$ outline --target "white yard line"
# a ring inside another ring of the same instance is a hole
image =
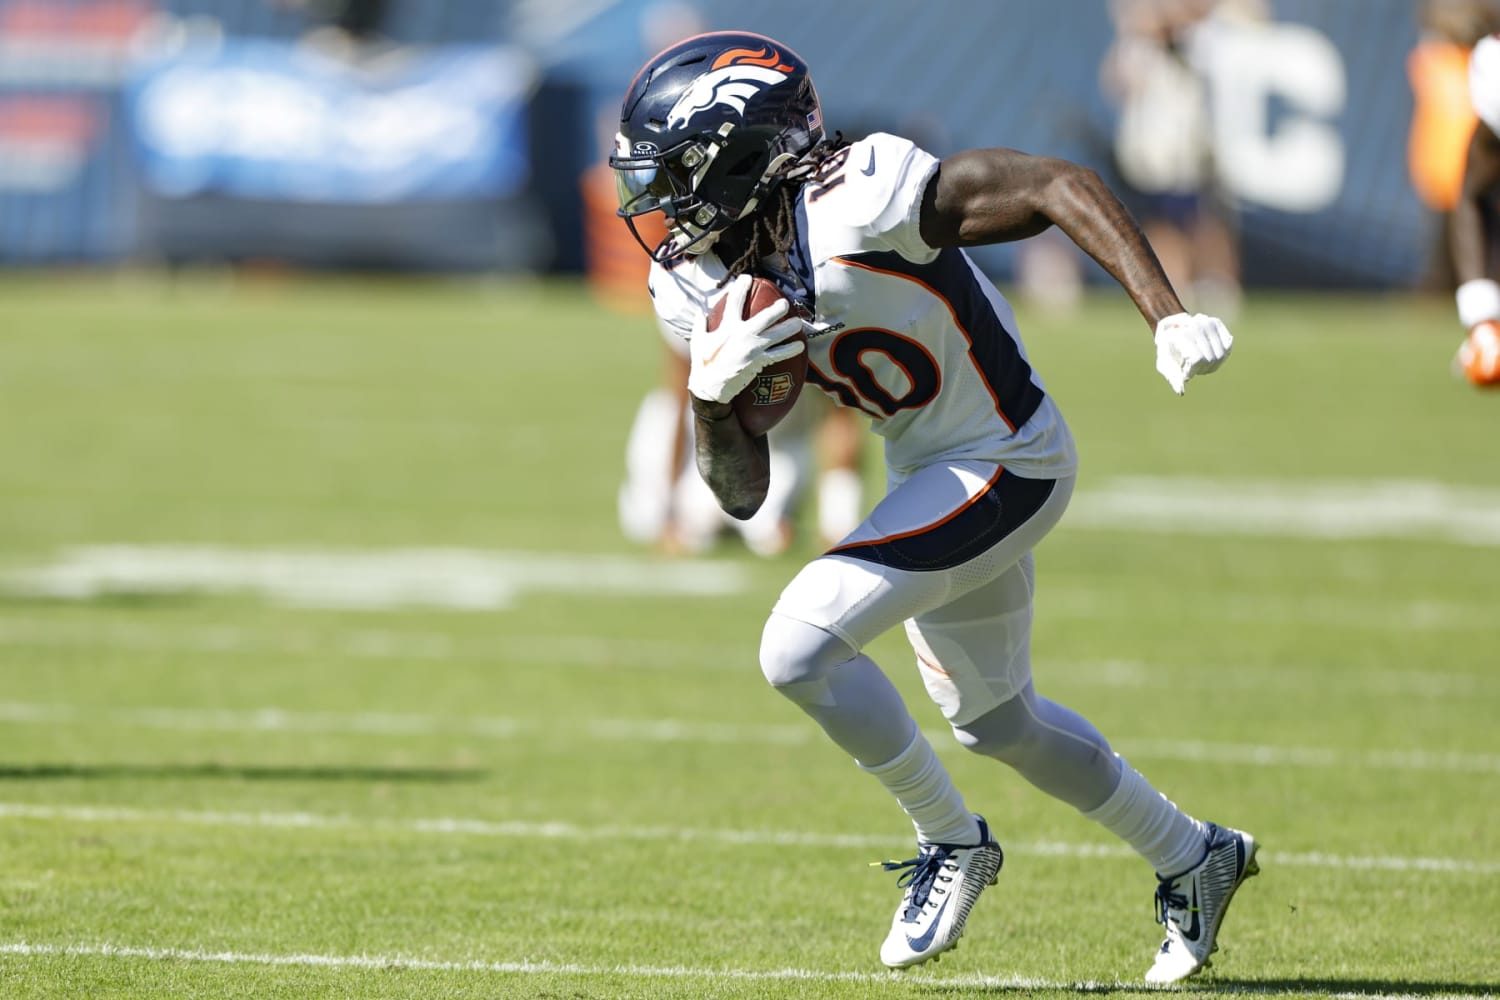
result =
[[[0,702],[0,724],[110,726],[181,732],[283,732],[388,736],[446,735],[503,740],[524,738],[540,747],[555,728],[543,719],[517,717],[447,716],[413,713],[305,711],[271,707],[244,710],[165,707],[96,708],[54,703]],[[1125,739],[1110,740],[1122,754],[1138,759],[1240,764],[1259,767],[1311,767],[1500,774],[1500,754],[1414,749],[1359,750],[1187,740]],[[566,743],[584,739],[606,742],[692,744],[807,745],[820,739],[809,723],[761,724],[723,723],[664,718],[595,718],[574,718],[567,729]],[[946,731],[936,730],[927,733],[940,752],[958,752]]]
[[[943,989],[1062,991],[1081,993],[1142,992],[1141,984],[1121,981],[1049,980],[1031,977],[970,974],[945,977],[917,971],[894,972],[836,971],[794,968],[764,970],[678,966],[604,965],[545,961],[446,960],[395,954],[360,954],[350,955],[303,953],[279,954],[186,948],[140,947],[108,943],[58,944],[16,941],[0,943],[0,954],[28,958],[96,958],[226,965],[389,971],[393,970],[511,976],[570,976],[590,978],[613,977],[644,979],[894,984]],[[1471,1000],[1478,995],[1471,993],[1384,994],[1363,991],[1326,993],[1320,988],[1306,991],[1345,1000]],[[1225,991],[1237,994],[1298,992],[1277,984],[1261,987],[1239,982]]]
[[[697,597],[737,595],[749,587],[749,574],[744,566],[730,561],[698,560],[672,561],[616,555],[519,552],[452,548],[425,548],[345,551],[317,550],[242,549],[199,545],[108,545],[70,548],[47,566],[5,574],[3,583],[16,592],[60,599],[86,600],[116,594],[249,593],[296,606],[358,610],[428,607],[481,612],[506,609],[527,593],[543,592],[630,597],[653,596]]]
[[[746,564],[729,560],[664,560],[624,555],[433,548],[353,550],[261,549],[166,544],[81,546],[67,549],[43,564],[0,572],[0,589],[61,600],[90,600],[112,595],[248,593],[295,606],[371,611],[403,607],[433,607],[462,611],[504,611],[528,594],[540,592],[582,595],[593,598],[657,596],[730,596],[751,590],[755,576]],[[1269,506],[1249,522],[1223,516],[1255,490],[1190,481],[1126,480],[1118,497],[1111,488],[1076,499],[1079,527],[1220,534],[1245,530],[1257,535],[1288,524],[1290,537],[1365,537],[1360,526],[1372,520],[1371,537],[1427,537],[1430,528],[1446,539],[1453,524],[1443,519],[1442,498],[1470,494],[1426,483],[1430,496],[1409,484],[1353,484],[1343,487],[1354,514],[1330,500],[1306,524],[1284,513],[1303,504],[1293,485],[1290,499],[1250,499]],[[1490,629],[1488,604],[1425,599],[1377,600],[1369,595],[1292,597],[1258,591],[1218,589],[1172,611],[1178,619],[1251,622],[1256,624],[1299,623],[1388,631],[1469,631]],[[1044,586],[1037,601],[1043,616],[1105,620],[1140,612],[1109,592],[1053,580]],[[1500,546],[1500,494],[1475,494],[1459,510],[1457,535],[1473,544]],[[1137,514],[1137,507],[1169,514],[1158,524]],[[1401,513],[1360,513],[1369,502]],[[1376,500],[1360,499],[1368,489],[1387,489]]]
[[[767,970],[678,966],[605,965],[544,961],[445,960],[396,954],[360,954],[350,955],[303,953],[280,954],[185,948],[128,946],[109,943],[61,944],[18,941],[0,943],[0,954],[28,958],[96,958],[205,964],[386,971],[395,970],[523,976],[548,975],[594,978],[611,977],[645,979],[892,984],[944,989],[1063,991],[1081,993],[1142,992],[1140,983],[1079,980],[1050,980],[1020,976],[966,975],[940,976],[918,971],[892,972],[839,971],[793,968]],[[1344,1000],[1470,1000],[1477,994],[1338,992],[1327,994],[1320,988],[1307,991]],[[1297,992],[1276,984],[1262,988],[1240,982],[1226,992],[1244,994]]]
[[[1404,539],[1438,541],[1466,546],[1500,547],[1500,490],[1417,480],[1368,480],[1284,481],[1249,479],[1240,481],[1187,477],[1140,477],[1118,477],[1076,495],[1063,524],[1071,528],[1094,528],[1120,531],[1334,540],[1363,539]]]
[[[618,965],[612,966],[536,961],[437,960],[398,955],[269,954],[170,948],[147,948],[105,944],[56,945],[25,942],[0,943],[0,954],[34,957],[96,957],[225,964],[371,970],[407,969],[422,971],[483,973],[507,975],[553,975],[658,979],[704,979],[757,981],[793,981],[875,983],[897,983],[982,988],[987,986],[1020,989],[1078,989],[1092,992],[1121,988],[1123,984],[1050,981],[1022,977],[964,976],[940,977],[917,973],[830,971],[790,968],[765,970]]]
[[[286,830],[378,830],[395,834],[513,838],[532,840],[661,841],[712,843],[736,846],[783,846],[887,850],[909,845],[909,840],[891,836],[829,834],[784,830],[700,829],[668,826],[581,825],[565,821],[503,821],[456,817],[415,818],[402,820],[363,816],[293,812],[212,811],[96,806],[66,806],[0,801],[0,819],[111,824],[130,823]],[[1474,876],[1500,876],[1500,862],[1441,857],[1360,856],[1264,851],[1259,855],[1269,863],[1281,866],[1406,873],[1412,872]],[[1132,859],[1137,856],[1123,845],[1044,841],[1005,844],[1008,854],[1050,857]]]

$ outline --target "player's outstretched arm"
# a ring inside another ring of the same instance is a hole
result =
[[[1190,377],[1216,370],[1228,355],[1233,339],[1220,321],[1212,317],[1187,314],[1150,245],[1129,212],[1092,169],[1065,160],[1034,156],[1006,148],[968,150],[944,159],[924,195],[920,221],[922,239],[935,248],[992,244],[1031,237],[1055,225],[1095,260],[1122,286],[1155,333],[1158,370],[1179,395]]]
[[[995,148],[964,151],[944,159],[926,192],[921,217],[921,236],[931,247],[970,246],[1012,241],[1035,236],[1054,224],[1122,285],[1153,329],[1164,318],[1185,311],[1156,256],[1134,219],[1093,170],[1068,161],[1025,154],[1014,150]]]

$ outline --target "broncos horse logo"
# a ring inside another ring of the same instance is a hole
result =
[[[780,54],[774,49],[764,48],[758,50],[735,49],[719,54],[709,72],[697,78],[674,104],[668,114],[667,129],[685,127],[691,119],[701,112],[719,105],[727,105],[742,115],[749,99],[759,92],[785,80],[794,67],[782,63]]]

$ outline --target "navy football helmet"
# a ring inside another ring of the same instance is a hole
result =
[[[624,100],[615,151],[608,161],[616,172],[620,211],[639,241],[658,262],[707,251],[725,228],[750,214],[823,138],[820,104],[805,62],[783,44],[749,32],[714,32],[686,39],[657,54],[635,77]],[[665,213],[667,237],[653,248],[644,241],[633,220],[654,210]]]

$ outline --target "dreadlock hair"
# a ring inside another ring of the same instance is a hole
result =
[[[753,213],[730,226],[720,239],[728,248],[741,247],[740,253],[730,261],[726,261],[727,274],[717,285],[721,288],[739,274],[752,272],[761,259],[788,251],[796,237],[796,208],[797,198],[804,183],[820,178],[833,154],[851,145],[837,130],[832,139],[825,139],[814,146],[784,173],[765,201]]]

